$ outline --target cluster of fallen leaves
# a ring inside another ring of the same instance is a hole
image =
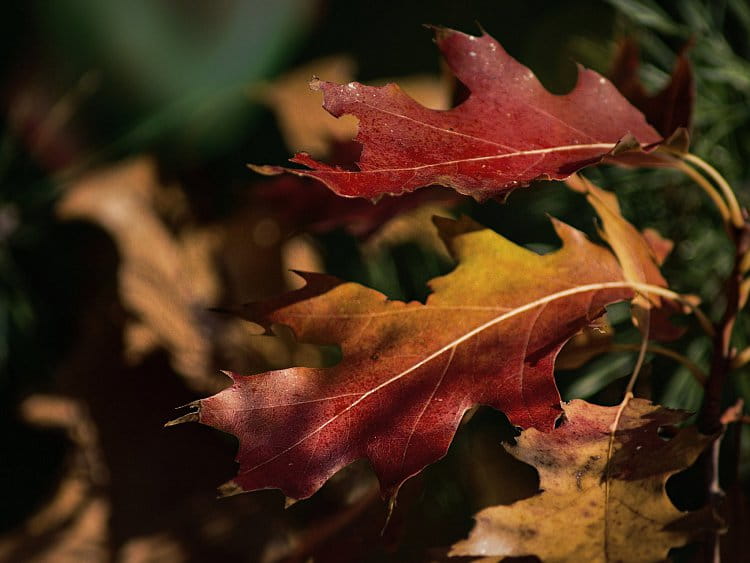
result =
[[[249,304],[235,312],[267,328],[281,324],[291,328],[299,342],[340,348],[341,361],[328,367],[298,365],[251,375],[228,372],[232,386],[195,404],[191,412],[173,422],[198,421],[237,436],[239,472],[220,489],[225,495],[276,487],[293,500],[309,497],[339,470],[358,459],[368,459],[380,483],[381,494],[393,505],[403,483],[445,455],[462,420],[479,404],[502,411],[522,433],[508,452],[538,470],[540,492],[527,499],[481,511],[469,538],[454,545],[450,555],[491,557],[536,556],[545,561],[661,561],[673,549],[721,527],[711,508],[685,514],[673,506],[664,489],[667,477],[690,466],[715,436],[701,436],[693,429],[681,430],[668,440],[659,435],[688,416],[628,395],[618,407],[604,407],[577,401],[562,405],[553,375],[557,356],[568,341],[595,325],[611,303],[630,299],[634,321],[645,336],[671,341],[682,333],[669,317],[691,311],[692,301],[669,292],[659,268],[671,245],[653,232],[641,233],[622,216],[616,197],[573,173],[601,162],[628,165],[659,165],[662,147],[680,150],[689,122],[693,91],[689,67],[682,57],[665,91],[649,97],[636,79],[632,50],[622,49],[615,78],[624,92],[595,72],[580,68],[575,89],[561,96],[550,94],[529,70],[514,59],[488,34],[477,37],[436,27],[436,42],[464,95],[457,107],[427,108],[397,85],[373,86],[312,80],[311,88],[324,94],[324,108],[335,117],[354,116],[358,119],[356,158],[320,161],[303,151],[290,160],[300,167],[251,166],[266,175],[289,174],[318,181],[340,196],[374,199],[404,194],[431,185],[445,186],[476,199],[505,198],[510,191],[539,179],[569,179],[569,187],[584,194],[600,218],[603,247],[564,223],[552,220],[562,248],[544,255],[535,254],[466,218],[435,220],[437,231],[456,263],[454,271],[430,281],[431,293],[425,303],[393,301],[373,289],[320,274],[303,273],[304,287],[272,299]],[[325,122],[331,137],[340,140],[351,121]],[[588,342],[579,340],[584,359],[607,348],[599,345],[587,356]],[[300,138],[300,147],[320,148]]]
[[[690,465],[713,439],[686,428],[663,437],[686,416],[638,398],[612,408],[576,401],[562,404],[554,377],[554,368],[578,366],[610,348],[604,308],[618,301],[631,300],[634,320],[646,336],[670,341],[681,333],[669,318],[688,312],[690,300],[670,300],[659,268],[671,246],[654,231],[638,231],[622,214],[616,197],[573,173],[595,163],[655,164],[659,147],[683,137],[672,134],[689,124],[692,85],[689,67],[682,57],[667,89],[651,98],[638,83],[632,49],[620,52],[613,83],[593,71],[580,69],[577,86],[567,95],[555,96],[487,34],[478,37],[436,28],[436,41],[455,78],[417,77],[398,85],[366,86],[353,81],[353,65],[344,58],[331,58],[249,91],[250,97],[272,107],[300,168],[252,166],[268,176],[248,190],[247,201],[222,222],[206,223],[195,219],[181,187],[161,178],[156,163],[147,156],[93,174],[67,188],[57,210],[62,219],[92,222],[109,235],[116,248],[117,346],[103,345],[101,314],[112,314],[107,296],[84,318],[81,344],[61,370],[67,396],[29,398],[21,414],[30,423],[63,427],[73,445],[68,467],[52,503],[0,543],[0,558],[30,560],[187,561],[198,551],[220,560],[254,548],[260,561],[303,560],[355,521],[366,521],[375,538],[397,498],[408,496],[406,481],[446,454],[456,433],[481,404],[496,408],[522,430],[514,445],[483,444],[531,466],[539,472],[539,491],[531,497],[480,511],[468,539],[430,554],[438,559],[451,555],[496,558],[534,554],[545,561],[654,561],[721,525],[710,510],[679,512],[665,494],[666,478]],[[465,197],[499,199],[537,179],[564,179],[591,204],[600,219],[603,246],[565,223],[551,219],[562,246],[540,256],[465,217],[454,219],[450,211]],[[310,234],[336,229],[358,236],[366,252],[413,240],[455,260],[454,271],[430,281],[426,303],[395,301],[368,287],[327,276]],[[239,473],[220,489],[223,495],[268,488],[281,489],[291,502],[315,495],[323,508],[303,526],[279,510],[270,496],[243,496],[217,503],[197,490],[224,470],[215,463],[222,450],[208,433],[190,434],[175,451],[162,451],[150,436],[159,420],[150,415],[130,416],[129,408],[155,413],[180,398],[216,391],[174,422],[197,421],[237,436]],[[171,456],[173,469],[149,474],[155,486],[130,498],[129,480],[151,469],[108,438],[130,431],[156,459]],[[158,505],[161,494],[170,497],[169,510],[154,508],[169,525],[126,534],[118,510],[138,501]],[[106,369],[109,377],[136,378],[108,393],[96,376]],[[368,459],[389,510],[377,504],[378,484],[366,468],[351,462]],[[262,516],[263,526],[248,543],[246,520]],[[491,480],[494,487],[515,487],[512,477]],[[327,350],[338,347],[341,360],[330,366]],[[176,376],[155,386],[151,378],[161,373]],[[229,367],[230,387],[218,372]],[[284,285],[293,291],[273,296]]]

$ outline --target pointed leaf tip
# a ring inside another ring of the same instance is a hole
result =
[[[225,498],[238,495],[246,492],[241,486],[234,481],[228,481],[217,488],[218,498]]]
[[[200,415],[199,411],[195,411],[171,420],[164,424],[164,427],[168,427],[190,422],[200,422]]]

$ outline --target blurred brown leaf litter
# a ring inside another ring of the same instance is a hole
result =
[[[145,157],[92,175],[71,187],[57,206],[60,218],[86,220],[99,226],[113,238],[121,257],[117,275],[121,302],[130,316],[125,328],[124,343],[126,358],[135,365],[156,348],[167,349],[175,371],[184,377],[189,387],[197,392],[219,388],[224,380],[217,372],[231,363],[244,372],[256,371],[273,360],[264,356],[263,346],[253,349],[253,327],[247,323],[208,311],[222,303],[257,298],[283,284],[281,259],[282,234],[274,219],[247,207],[221,224],[197,226],[189,220],[183,193],[175,186],[161,187],[158,182],[155,162]],[[167,220],[166,213],[183,217],[179,223]]]
[[[173,408],[228,385],[220,369],[249,373],[295,365],[319,365],[324,359],[318,347],[296,342],[290,331],[279,326],[269,335],[253,324],[217,310],[264,298],[301,282],[290,270],[323,271],[323,259],[314,241],[305,232],[305,222],[290,217],[283,201],[277,201],[248,174],[249,190],[228,216],[207,221],[195,214],[184,186],[164,178],[155,156],[143,155],[93,170],[63,187],[55,209],[59,221],[93,225],[103,236],[81,250],[93,273],[82,288],[73,345],[57,370],[54,393],[29,395],[19,407],[19,418],[26,424],[62,433],[69,449],[53,495],[21,525],[0,538],[0,561],[257,561],[304,561],[314,552],[323,562],[357,558],[374,543],[378,544],[385,515],[371,470],[359,463],[339,474],[314,500],[286,512],[273,492],[216,500],[214,488],[231,474],[232,466],[216,464],[236,445],[223,437],[200,428],[161,429]],[[427,190],[412,202],[381,205],[349,200],[332,210],[321,206],[312,213],[311,232],[343,228],[364,238],[364,252],[374,255],[409,241],[445,254],[429,220],[433,214],[445,215],[457,199]],[[322,127],[317,119],[285,130],[285,107],[316,108],[332,122],[303,80],[304,89],[290,86],[290,77],[258,89],[275,107],[287,142],[324,153],[357,133],[350,123],[338,132]],[[445,104],[445,89],[438,79],[417,77],[410,88],[430,104]],[[339,57],[321,63],[342,72],[352,73],[351,63]],[[291,187],[302,194],[306,185]]]

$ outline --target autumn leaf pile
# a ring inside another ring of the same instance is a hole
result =
[[[294,501],[312,496],[337,472],[357,459],[367,458],[377,476],[384,499],[394,502],[403,483],[445,455],[466,414],[481,404],[501,411],[520,432],[516,445],[504,445],[513,456],[539,470],[539,492],[530,498],[480,511],[469,537],[453,546],[451,555],[495,557],[534,555],[545,561],[661,561],[671,549],[715,532],[722,526],[709,507],[689,513],[678,510],[665,494],[667,478],[691,465],[719,434],[700,434],[694,427],[678,430],[666,440],[660,432],[683,423],[687,415],[626,394],[620,405],[604,407],[578,400],[562,404],[554,377],[556,359],[566,344],[601,321],[608,305],[630,300],[633,319],[644,339],[673,340],[684,330],[672,321],[694,322],[695,299],[671,292],[659,269],[671,244],[656,233],[639,231],[622,215],[616,196],[575,173],[603,162],[619,165],[666,165],[682,149],[690,114],[684,106],[650,126],[660,109],[692,95],[689,68],[682,62],[663,95],[648,97],[625,67],[617,79],[623,90],[593,71],[579,68],[577,84],[569,94],[554,95],[486,33],[478,37],[436,27],[435,40],[455,78],[454,87],[469,93],[456,107],[430,110],[393,84],[377,87],[351,82],[340,84],[313,79],[310,86],[324,95],[324,108],[335,117],[354,115],[358,121],[353,157],[326,164],[303,152],[291,159],[299,167],[251,166],[272,179],[294,208],[294,190],[320,190],[320,183],[340,196],[376,200],[439,185],[482,201],[506,196],[538,179],[567,180],[570,189],[583,194],[598,216],[602,245],[566,223],[551,219],[561,247],[539,255],[466,218],[434,220],[434,227],[456,265],[450,273],[429,281],[430,295],[424,303],[391,300],[376,290],[321,274],[299,272],[305,286],[272,299],[235,308],[232,312],[267,329],[288,326],[299,343],[340,349],[340,361],[324,367],[301,364],[256,374],[228,373],[232,386],[192,405],[192,411],[173,422],[197,421],[235,435],[239,441],[237,476],[220,488],[224,495],[275,487]],[[280,182],[305,177],[287,191]],[[373,217],[355,210],[353,222]]]

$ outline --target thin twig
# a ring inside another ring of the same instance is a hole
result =
[[[623,409],[628,400],[628,396],[632,397],[635,384],[644,363],[647,350],[650,330],[650,310],[642,310],[643,314],[640,320],[640,328],[642,336],[637,359],[633,372],[628,382],[625,392],[625,397],[623,400]],[[619,422],[619,414],[617,419]]]
[[[702,466],[710,505],[716,510],[721,505],[724,494],[719,484],[719,456],[721,444],[721,432],[723,428],[721,404],[723,392],[728,374],[733,369],[734,361],[731,339],[738,313],[744,305],[747,295],[743,273],[747,270],[750,251],[750,227],[731,187],[715,168],[698,157],[689,154],[682,156],[685,160],[697,166],[712,178],[722,192],[728,203],[730,216],[725,225],[735,246],[734,262],[732,271],[725,283],[724,295],[727,301],[723,315],[714,327],[713,350],[708,380],[705,386],[703,402],[697,421],[698,430],[705,435],[719,435],[703,458]],[[716,563],[720,561],[720,541],[718,531],[709,537],[707,546],[712,560]]]
[[[648,352],[671,358],[678,362],[688,369],[696,380],[701,386],[705,385],[707,378],[707,374],[698,365],[688,358],[671,349],[656,345],[650,344],[646,347]],[[640,344],[618,344],[611,344],[610,350],[615,351],[638,351],[642,348]]]
[[[740,205],[732,188],[726,180],[713,166],[694,154],[690,153],[686,153],[681,156],[685,161],[689,162],[702,170],[714,181],[721,191],[728,204],[731,221],[732,225],[738,229],[742,229],[745,223],[745,219]]]
[[[686,163],[682,160],[676,158],[671,161],[672,167],[684,173],[692,179],[707,194],[714,204],[719,212],[725,224],[732,224],[732,214],[727,204],[715,187],[702,175],[694,168]]]
[[[705,390],[704,401],[698,421],[698,425],[701,432],[708,435],[713,434],[721,429],[721,401],[723,389],[727,375],[731,371],[734,358],[731,347],[731,339],[733,330],[740,307],[743,278],[739,266],[750,249],[750,225],[746,225],[741,228],[735,229],[734,239],[737,244],[733,269],[725,285],[725,295],[727,302],[724,313],[715,327],[713,342],[714,347],[708,381]]]
[[[632,374],[628,382],[623,399],[619,406],[613,422],[610,428],[610,434],[608,443],[607,460],[605,468],[604,482],[605,488],[605,512],[604,516],[605,534],[605,555],[608,559],[608,538],[609,534],[606,530],[608,523],[608,519],[607,510],[609,505],[610,487],[611,461],[613,453],[615,438],[618,426],[623,413],[633,396],[633,389],[645,359],[646,351],[648,347],[648,340],[650,329],[650,311],[642,310],[645,314],[642,320],[641,330],[642,336],[641,342],[639,346],[639,353],[637,361]]]

